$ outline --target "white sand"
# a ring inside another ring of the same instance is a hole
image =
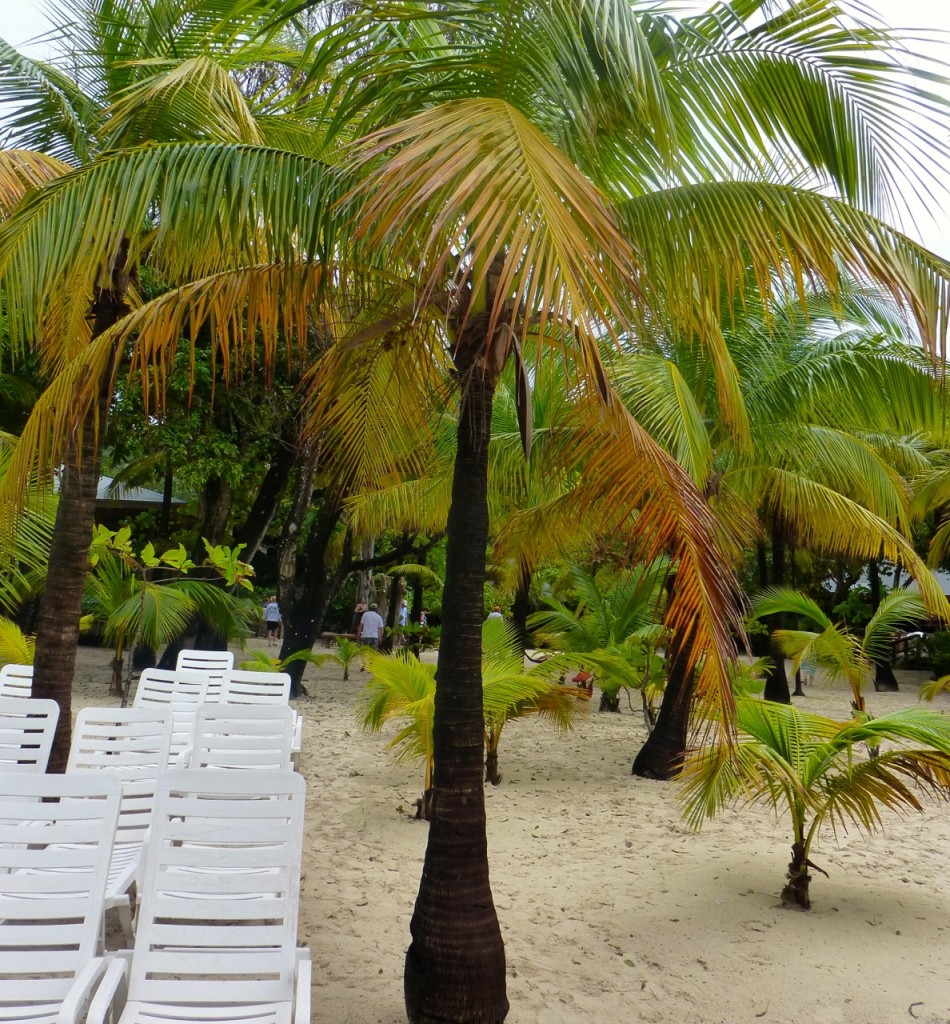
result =
[[[511,1024],[650,1022],[663,1024],[890,1024],[905,1021],[950,1024],[950,820],[946,804],[930,804],[923,815],[886,816],[886,831],[873,836],[826,833],[811,858],[831,874],[812,879],[812,912],[793,912],[778,906],[790,844],[787,824],[758,809],[726,812],[697,835],[684,828],[677,811],[675,786],[631,778],[629,765],[645,734],[639,714],[598,714],[594,707],[589,720],[566,737],[531,719],[507,727],[499,752],[503,783],[487,792],[492,884],[507,950]],[[301,769],[308,781],[308,813],[299,940],[311,947],[314,961],[313,1014],[318,1024],[402,1024],[402,970],[426,838],[426,825],[410,817],[421,787],[421,772],[392,762],[384,736],[364,736],[353,716],[354,699],[365,678],[356,670],[348,683],[341,682],[342,670],[332,665],[318,671],[310,666],[305,680],[312,697],[296,704],[306,718]],[[75,705],[108,703],[108,652],[81,649]],[[844,718],[849,697],[820,685],[812,687],[801,705]],[[869,708],[877,714],[916,702],[916,676],[900,695],[868,693]],[[934,705],[950,713],[950,697]]]

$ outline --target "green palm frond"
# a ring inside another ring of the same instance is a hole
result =
[[[87,97],[71,78],[52,65],[26,57],[4,41],[0,41],[0,99],[17,113],[7,120],[7,138],[18,148],[43,153],[65,164],[72,164],[89,158],[91,145],[91,126],[98,113],[96,102]]]
[[[182,592],[193,605],[198,615],[214,630],[215,634],[233,639],[243,640],[249,633],[249,623],[257,619],[258,609],[252,600],[233,594],[219,584],[196,579],[183,578],[165,586],[167,590],[173,588]]]
[[[203,138],[211,140],[261,144],[262,137],[254,116],[230,69],[219,60],[206,55],[197,55],[181,61],[155,60],[137,62],[137,70],[148,70],[149,74],[132,83],[116,96],[104,113],[104,134],[111,139],[121,139],[124,147],[154,138]]]
[[[898,127],[903,115],[891,111],[940,105],[932,91],[930,66],[920,57],[913,58],[889,29],[862,9],[859,24],[842,22],[840,5],[829,0],[812,0],[803,6],[752,3],[743,8],[714,6],[677,24],[665,21],[667,64],[664,71],[675,116],[702,166],[721,166],[724,175],[737,165],[748,166],[750,150],[761,155],[761,176],[792,178],[803,162],[856,204],[890,211],[900,200],[902,187],[892,168],[899,165],[906,144]],[[941,165],[944,142],[918,171],[921,180],[933,180]],[[921,121],[912,129],[926,149],[930,139]]]
[[[704,486],[711,471],[714,453],[705,418],[696,398],[675,362],[659,356],[644,354],[624,359],[611,367],[611,379],[619,395],[636,418],[688,473],[697,486]]]
[[[544,598],[548,610],[535,613],[529,618],[529,624],[549,646],[574,652],[588,652],[599,648],[618,647],[644,629],[655,627],[661,617],[664,594],[663,588],[669,567],[666,559],[659,559],[652,563],[621,572],[607,583],[599,580],[574,563],[568,567],[568,577],[577,597],[577,609],[573,610],[554,598]]]
[[[111,644],[128,643],[133,638],[138,638],[140,642],[156,649],[182,633],[188,626],[196,610],[195,605],[185,593],[172,587],[153,584],[138,586],[137,591],[116,607],[104,624],[104,635]]]
[[[389,743],[389,747],[396,751],[397,760],[423,759],[426,766],[426,789],[430,783],[434,754],[432,729],[434,717],[435,695],[435,665],[420,662],[413,654],[388,655],[367,651],[365,664],[372,676],[357,700],[357,715],[364,729],[371,732],[378,732],[385,723],[393,719],[405,720],[406,724]]]
[[[880,826],[880,809],[920,809],[921,785],[944,797],[950,795],[950,720],[939,713],[913,708],[874,718],[839,723],[816,715],[809,715],[792,706],[747,699],[737,702],[737,724],[741,735],[734,752],[718,746],[702,751],[689,760],[684,776],[683,800],[686,813],[694,827],[739,797],[763,800],[778,808],[782,802],[804,822],[804,813],[813,817],[807,835],[808,846],[825,820],[845,826],[852,823],[868,831]],[[876,757],[863,758],[856,756],[863,745],[894,744]]]
[[[877,219],[835,199],[787,186],[746,182],[718,182],[664,190],[628,200],[619,207],[619,217],[630,243],[641,256],[649,287],[658,289],[655,300],[650,292],[645,298],[686,330],[701,330],[711,319],[722,323],[722,299],[746,289],[750,267],[762,302],[771,303],[775,288],[775,267],[786,267],[793,283],[810,277],[835,292],[844,278],[871,283],[893,298],[898,307],[913,317],[925,346],[936,354],[945,351],[950,265]],[[665,239],[662,247],[649,243],[656,236]]]
[[[765,589],[753,602],[753,612],[758,617],[786,613],[796,615],[810,621],[823,630],[831,626],[832,622],[815,601],[808,596],[790,587],[781,586]]]
[[[950,676],[944,676],[923,685],[920,689],[919,699],[923,700],[932,701],[941,694],[946,692],[950,693]]]
[[[928,617],[928,613],[918,593],[905,590],[896,590],[884,596],[865,628],[864,648],[869,658],[874,662],[890,655],[892,642],[900,629],[907,629],[909,624],[925,621]]]
[[[25,634],[14,622],[0,616],[0,666],[8,664],[33,664],[35,638]]]

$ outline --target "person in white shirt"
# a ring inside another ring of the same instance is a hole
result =
[[[492,610],[487,617],[486,621],[493,621],[491,620],[503,621],[503,615],[499,604],[495,604]]]
[[[382,639],[385,626],[384,621],[377,611],[377,604],[372,604],[362,617],[359,624],[359,639],[367,646],[378,649],[381,638]]]
[[[267,604],[264,606],[263,615],[266,627],[268,646],[276,645],[278,639],[282,619],[276,595],[271,595]]]

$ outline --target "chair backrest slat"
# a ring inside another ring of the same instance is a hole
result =
[[[209,684],[205,700],[209,702],[219,701],[222,684],[227,672],[233,669],[234,659],[234,653],[228,650],[218,651],[205,651],[186,649],[179,652],[176,669],[202,673],[207,676]]]
[[[239,670],[231,670],[226,674],[222,686],[220,699],[222,703],[239,704],[288,704],[292,680],[288,673]]]
[[[28,698],[32,695],[33,675],[33,665],[8,664],[0,667],[0,697],[17,697]]]
[[[292,709],[287,704],[204,704],[199,708],[196,718],[194,738],[189,764],[190,768],[223,768],[269,770],[290,769],[294,721]]]
[[[147,669],[142,672],[133,701],[134,708],[158,704],[170,707],[172,712],[172,734],[168,765],[174,765],[179,754],[191,744],[197,707],[206,700],[209,681],[205,674],[180,670]]]
[[[150,823],[156,783],[159,775],[168,768],[172,738],[173,714],[172,705],[154,704],[128,708],[85,708],[80,711],[73,732],[67,772],[109,771],[120,779],[122,787],[122,802],[115,840],[117,844],[143,842]]]
[[[159,782],[151,834],[146,848],[142,878],[142,896],[129,979],[129,1000],[200,1004],[290,1002],[293,996],[305,788],[303,779],[297,772],[242,772],[170,770]]]
[[[59,707],[56,701],[23,697],[2,697],[0,701],[0,772],[45,772],[47,767],[59,714]]]
[[[120,781],[109,773],[62,775],[0,773],[0,1002],[26,1007],[31,1003],[52,1003],[64,997],[77,973],[96,955],[110,855],[120,804]],[[23,1019],[34,1019],[24,1008]]]

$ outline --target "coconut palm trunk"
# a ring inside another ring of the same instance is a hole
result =
[[[71,691],[76,657],[83,588],[87,572],[99,472],[99,452],[90,415],[82,425],[80,438],[68,447],[48,563],[48,584],[40,598],[35,651],[33,697],[54,699],[61,709],[48,769],[51,773],[65,771],[71,736]]]
[[[100,385],[98,403],[77,426],[67,449],[49,558],[47,576],[49,583],[42,594],[37,623],[33,693],[34,697],[53,699],[59,704],[60,714],[48,767],[49,772],[65,772],[71,738],[71,693],[77,649],[83,589],[88,568],[105,426],[111,395],[111,382],[104,380]],[[94,338],[118,321],[126,312],[125,295],[128,283],[124,246],[113,263],[111,287],[98,290],[92,306]]]
[[[433,1024],[450,1021],[462,1024],[494,1024],[505,1019],[509,1007],[506,992],[504,948],[489,882],[483,778],[484,728],[481,673],[481,619],[488,533],[487,482],[491,411],[497,375],[477,366],[464,374],[451,504],[447,525],[446,574],[442,613],[443,632],[438,661],[434,719],[434,770],[430,828],[421,883],[410,925],[412,941],[406,956],[404,981],[407,1016],[411,1024]]]
[[[692,635],[681,639],[674,636],[670,643],[668,678],[655,726],[634,759],[631,771],[632,775],[665,781],[675,778],[681,771],[686,754],[690,712],[695,686],[695,676],[692,651],[693,645]]]

